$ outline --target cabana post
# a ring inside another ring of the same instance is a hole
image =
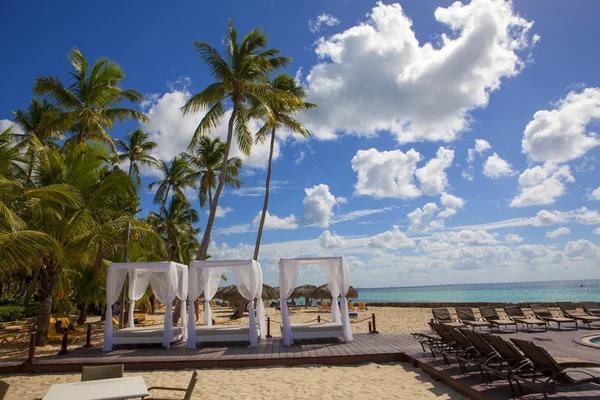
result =
[[[343,257],[322,257],[318,258],[308,258],[280,259],[279,263],[280,271],[280,298],[282,318],[282,333],[284,346],[292,345],[294,338],[342,337],[345,342],[351,342],[353,338],[349,317],[346,296],[350,287],[349,274],[348,268]],[[299,265],[309,265],[321,267],[325,270],[328,286],[333,299],[330,323],[316,324],[291,324],[287,304],[287,299],[295,288],[299,272]],[[341,296],[341,314],[336,300]]]
[[[250,341],[250,347],[257,347],[259,338],[265,339],[266,323],[262,298],[262,271],[259,263],[254,260],[205,260],[203,261],[194,261],[190,267],[190,275],[188,297],[190,303],[189,314],[190,322],[188,330],[188,348],[194,349],[197,342],[236,341]],[[233,272],[233,280],[241,296],[249,301],[249,326],[212,326],[212,319],[210,301],[215,295],[219,287],[222,273],[225,268],[231,268]],[[198,328],[193,324],[195,310],[194,302],[203,292],[205,303],[203,326]],[[257,311],[254,306],[254,300],[257,300]],[[258,328],[255,315],[258,314]]]
[[[186,300],[188,287],[188,269],[185,265],[169,261],[165,262],[113,263],[109,267],[107,275],[106,294],[107,306],[105,318],[104,343],[103,351],[111,351],[114,344],[130,344],[161,343],[165,347],[170,347],[170,343],[177,340],[185,340],[187,335],[185,306],[181,308],[181,314],[182,328],[173,329],[172,312],[172,303],[176,296],[182,301]],[[163,328],[149,327],[135,328],[133,318],[135,301],[140,299],[144,294],[149,283],[157,299],[166,305],[165,319]],[[129,276],[129,306],[127,328],[113,332],[112,311],[112,305],[116,303],[127,276]]]

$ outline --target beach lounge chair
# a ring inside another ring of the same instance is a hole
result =
[[[532,342],[513,338],[511,340],[527,357],[531,362],[536,370],[546,378],[545,380],[538,380],[530,382],[531,386],[537,385],[544,395],[547,400],[547,393],[556,393],[556,386],[563,386],[580,385],[590,383],[600,384],[600,364],[583,360],[574,360],[564,363],[560,363],[543,348]]]
[[[199,379],[199,375],[197,371],[194,371],[191,378],[187,388],[162,387],[158,386],[148,387],[148,393],[152,390],[161,390],[174,391],[185,392],[183,400],[188,400],[192,399],[192,395],[195,387]],[[144,400],[160,400],[159,398],[149,397],[145,397]],[[163,400],[167,400],[162,398],[161,398]]]
[[[477,348],[463,335],[459,329],[441,325],[443,330],[444,328],[452,338],[461,352],[454,354],[453,358],[457,360],[463,373],[467,373],[466,365],[477,365],[481,362],[483,362],[486,357],[478,352]]]
[[[431,350],[435,350],[441,354],[443,358],[446,365],[449,365],[449,357],[454,358],[462,352],[462,348],[458,345],[452,336],[443,325],[435,323],[429,322],[429,324],[432,329],[439,337],[439,348],[434,348]]]
[[[82,367],[81,381],[88,381],[106,379],[119,378],[123,377],[124,368],[124,364],[119,364],[115,365],[88,366]]]
[[[501,319],[494,307],[486,306],[488,307],[479,307],[480,313],[485,321],[489,322],[500,331],[500,327],[514,326],[518,333],[518,326],[516,322],[510,319]]]
[[[491,328],[493,326],[491,322],[485,321],[483,319],[475,317],[473,310],[469,307],[457,307],[456,310],[459,321],[464,324],[470,326],[474,329],[476,328],[489,327]]]
[[[365,302],[359,302],[358,305],[358,310],[361,311],[367,311],[368,309]]]
[[[69,329],[69,325],[66,318],[50,318],[48,329],[48,340],[62,340],[64,333],[60,333],[56,331],[56,324],[57,320],[61,320],[63,322],[62,325],[65,329]],[[68,331],[68,338],[72,339],[71,344],[78,340],[86,336],[87,334],[85,330],[81,330],[77,331]]]
[[[530,332],[530,325],[537,326],[543,326],[545,331],[547,331],[548,323],[540,319],[535,318],[526,316],[523,311],[519,306],[508,306],[504,308],[507,315],[514,321],[521,324],[527,328],[527,332]]]
[[[453,319],[450,314],[447,308],[432,308],[433,319],[436,323],[445,325],[453,327],[464,327],[465,325],[457,319]]]
[[[561,324],[574,323],[576,331],[578,329],[577,320],[570,318],[553,314],[549,309],[544,306],[537,304],[531,304],[531,309],[537,318],[543,320],[547,322],[552,322],[557,323],[559,331],[561,328]]]
[[[432,357],[436,358],[436,352],[441,352],[444,346],[443,342],[439,335],[430,333],[422,332],[413,332],[411,334],[415,340],[417,340],[423,349],[423,353],[427,351],[425,347],[427,346],[432,356]]]
[[[568,317],[575,319],[576,321],[580,321],[586,324],[591,328],[591,324],[595,322],[597,323],[600,322],[600,317],[587,314],[585,311],[577,309],[574,303],[570,302],[557,302],[562,312]]]
[[[504,372],[510,369],[510,364],[502,358],[500,354],[493,348],[489,342],[485,340],[481,334],[472,330],[464,329],[459,329],[462,334],[468,339],[482,357],[480,361],[477,365],[484,381],[492,381],[485,378],[492,372],[500,371]]]
[[[598,316],[600,316],[600,304],[599,304],[595,302],[582,302],[582,306],[585,312],[591,315]]]

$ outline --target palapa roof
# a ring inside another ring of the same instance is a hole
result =
[[[242,297],[238,290],[234,284],[227,286],[219,288],[217,292],[214,297],[222,300],[229,301],[233,301],[242,300]],[[268,285],[263,284],[262,296],[263,300],[278,299],[279,297],[279,292],[278,288],[274,288]]]
[[[301,285],[303,286],[296,287],[292,293],[291,292],[290,298],[294,299],[299,298],[313,298],[312,296],[313,292],[317,289],[317,287],[313,285]]]
[[[331,294],[327,284],[325,284],[318,287],[313,291],[311,296],[309,297],[316,299],[327,299],[331,298]],[[349,290],[346,296],[346,298],[358,298],[358,293],[356,289],[351,286],[350,286]]]

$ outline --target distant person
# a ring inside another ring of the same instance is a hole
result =
[[[198,297],[194,302],[195,319],[196,323],[199,319],[199,314],[200,300]]]

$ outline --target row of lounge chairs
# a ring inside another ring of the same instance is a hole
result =
[[[513,327],[518,332],[518,324],[522,325],[529,332],[531,327],[541,327],[546,331],[550,322],[557,324],[560,331],[563,324],[574,324],[574,328],[578,330],[578,322],[586,324],[591,328],[593,323],[600,323],[600,304],[585,301],[582,305],[583,310],[577,308],[573,302],[558,302],[562,315],[551,312],[547,307],[537,304],[531,305],[532,315],[526,315],[520,306],[511,306],[503,307],[507,317],[499,317],[495,307],[479,307],[480,317],[476,317],[471,307],[456,307],[457,318],[453,318],[447,308],[432,308],[433,321],[447,326],[457,328],[468,326],[474,329],[487,327],[491,330],[496,327],[499,331],[502,327]]]
[[[516,385],[523,396],[523,386],[527,387],[532,390],[542,392],[547,399],[547,393],[555,393],[558,387],[593,383],[600,384],[600,364],[580,359],[552,357],[545,349],[530,341],[512,338],[507,342],[499,336],[478,332],[465,328],[455,328],[447,325],[431,322],[430,325],[435,334],[421,333],[412,334],[420,343],[424,351],[428,348],[433,356],[441,354],[447,366],[451,364],[450,359],[455,360],[459,365],[462,373],[468,373],[467,366],[474,366],[478,368],[484,381],[489,382],[493,377],[508,380],[513,396],[517,397]]]

